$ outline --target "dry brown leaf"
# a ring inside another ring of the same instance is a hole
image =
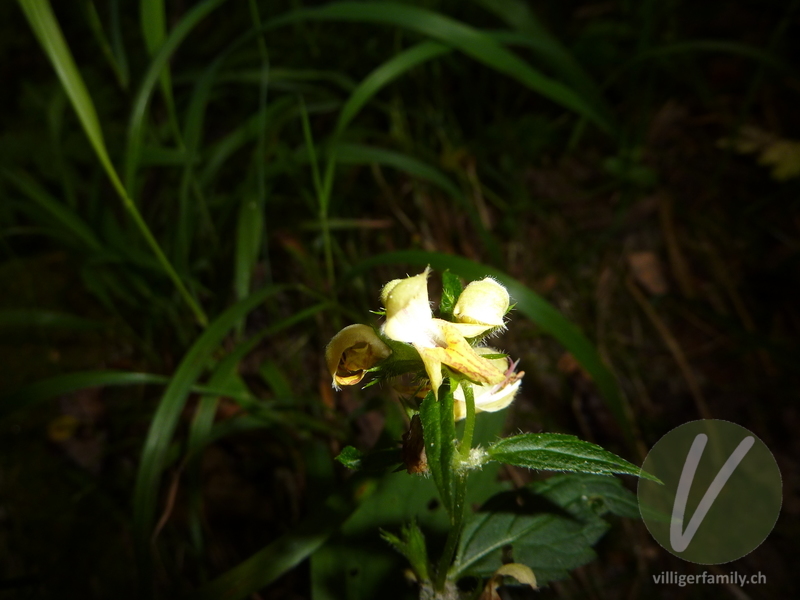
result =
[[[640,284],[652,295],[664,295],[668,290],[668,285],[664,275],[660,261],[653,251],[649,251],[631,252],[627,257],[629,265],[636,280]]]

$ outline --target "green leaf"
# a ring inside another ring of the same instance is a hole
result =
[[[622,505],[626,506],[621,512],[627,516],[635,514],[628,509],[636,502],[634,494],[624,489],[618,479],[588,475],[558,475],[523,489],[499,494],[490,499],[466,525],[461,539],[457,556],[450,573],[450,579],[457,579],[468,575],[487,577],[503,564],[504,559],[527,565],[533,570],[540,584],[566,577],[568,571],[587,563],[595,557],[592,547],[608,529],[609,525],[601,516],[608,512],[614,512]]]
[[[490,446],[487,450],[490,459],[506,464],[534,469],[608,475],[616,473],[634,475],[655,481],[659,480],[634,465],[597,445],[567,434],[551,433],[532,434],[532,433],[505,438]]]
[[[334,458],[347,468],[353,470],[358,470],[361,466],[361,461],[364,456],[362,452],[352,446],[347,446]]]
[[[453,387],[450,381],[446,378],[439,390],[439,399],[437,400],[432,391],[427,394],[420,408],[420,417],[423,428],[423,436],[428,465],[444,505],[451,517],[456,514],[457,509],[456,486],[456,479],[453,462],[456,449],[455,444],[456,439],[453,406]]]
[[[381,537],[390,544],[408,560],[417,577],[419,582],[430,581],[428,569],[428,557],[425,537],[415,520],[401,528],[401,537],[398,537],[386,531],[381,530]]]
[[[440,303],[440,312],[444,315],[452,315],[454,308],[463,289],[463,285],[460,278],[449,270],[445,270],[442,274],[442,295]]]

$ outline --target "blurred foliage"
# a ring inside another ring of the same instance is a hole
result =
[[[15,597],[131,598],[205,593],[207,597],[341,597],[356,561],[356,576],[402,565],[376,529],[381,518],[398,527],[417,511],[434,532],[443,512],[403,474],[349,480],[332,458],[349,443],[360,449],[395,447],[408,425],[399,401],[380,387],[332,394],[322,356],[326,341],[346,322],[367,322],[381,285],[427,261],[471,279],[486,273],[506,277],[523,320],[502,340],[528,373],[505,430],[571,432],[637,462],[665,431],[687,420],[712,415],[751,427],[774,451],[788,486],[783,516],[769,541],[737,567],[766,573],[770,585],[748,591],[755,598],[798,595],[789,563],[798,539],[798,379],[800,184],[795,174],[799,139],[798,2],[527,2],[516,0],[366,2],[86,0],[65,5],[35,0],[0,3],[0,282],[0,565],[0,589]],[[686,566],[660,550],[639,523],[618,520],[599,548],[600,558],[542,592],[542,597],[667,597],[648,574]],[[508,467],[487,473],[482,491],[528,487],[540,474]],[[413,597],[396,572],[383,597]],[[497,438],[503,423],[480,414],[487,441]],[[393,486],[401,475],[409,484],[401,497]],[[757,147],[741,150],[757,131]]]

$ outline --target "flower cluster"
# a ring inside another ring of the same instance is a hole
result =
[[[388,282],[380,293],[386,317],[379,334],[366,325],[350,325],[337,334],[326,348],[326,361],[335,386],[358,384],[369,370],[383,370],[399,375],[391,363],[397,358],[389,345],[402,349],[412,347],[427,376],[427,385],[420,387],[421,391],[432,390],[436,396],[443,379],[443,367],[472,386],[477,412],[501,410],[510,404],[518,390],[524,373],[515,373],[516,363],[512,364],[495,349],[476,344],[490,333],[506,328],[504,318],[510,307],[509,293],[502,285],[490,278],[470,283],[461,293],[452,310],[452,321],[434,317],[428,297],[427,280],[431,269],[427,268],[422,274]],[[460,387],[454,391],[455,419],[463,419],[466,415],[464,390]]]

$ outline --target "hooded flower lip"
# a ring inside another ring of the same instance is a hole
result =
[[[517,363],[513,363],[507,358],[500,358],[496,359],[485,359],[498,369],[504,371],[504,378],[500,383],[492,384],[472,385],[476,412],[495,412],[506,408],[513,400],[520,387],[524,372],[515,372]],[[466,401],[464,391],[460,385],[454,392],[454,415],[456,420],[460,420],[466,417]],[[481,347],[475,349],[478,354],[483,356],[501,353],[492,347]]]
[[[430,323],[433,317],[428,297],[427,278],[431,270],[427,267],[424,272],[418,275],[402,279],[393,280],[385,285],[381,293],[381,299],[386,311],[386,321],[383,326],[382,331],[385,336],[393,340],[415,344],[432,345],[434,333],[430,327]]]
[[[379,338],[370,326],[359,324],[355,324],[344,328],[331,340],[326,349],[326,363],[333,380],[332,385],[336,389],[343,385],[354,385],[358,383],[364,378],[366,371],[391,354],[391,350]]]
[[[474,281],[467,285],[459,297],[453,311],[453,316],[459,323],[483,326],[483,331],[479,327],[475,329],[478,335],[493,328],[504,327],[504,317],[510,307],[510,298],[506,288],[493,279],[488,277],[478,281]]]

